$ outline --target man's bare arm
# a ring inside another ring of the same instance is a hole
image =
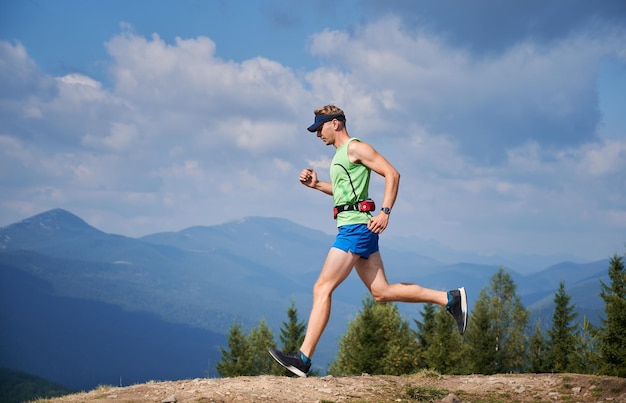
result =
[[[372,170],[385,178],[385,183],[383,199],[381,207],[387,207],[392,208],[396,200],[399,187],[400,175],[393,165],[389,162],[369,144],[358,141],[354,141],[349,144],[348,153],[349,157],[352,162],[363,164]],[[368,226],[372,232],[380,233],[384,231],[388,225],[389,215],[381,212],[370,220]]]
[[[301,171],[300,176],[300,182],[304,185],[311,188],[316,189],[325,193],[332,196],[332,184],[329,182],[319,181],[316,172],[311,168],[306,168]]]

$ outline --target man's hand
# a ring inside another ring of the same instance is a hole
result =
[[[301,171],[299,179],[302,184],[308,187],[312,188],[316,188],[318,181],[317,173],[311,168],[306,168]]]
[[[387,228],[389,219],[389,215],[382,212],[377,215],[372,217],[368,222],[368,229],[375,233],[380,234]]]

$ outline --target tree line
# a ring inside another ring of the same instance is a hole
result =
[[[335,376],[369,374],[403,375],[426,369],[436,371],[442,374],[472,374],[568,372],[626,377],[626,272],[624,268],[624,257],[616,254],[609,261],[609,284],[602,282],[600,295],[604,302],[604,314],[600,326],[593,326],[586,317],[580,319],[562,280],[554,296],[555,307],[549,330],[544,330],[539,321],[529,326],[530,313],[523,305],[512,276],[502,267],[491,278],[489,284],[481,290],[470,314],[470,319],[465,335],[459,336],[453,318],[441,307],[431,304],[424,304],[421,320],[414,320],[415,330],[401,315],[394,303],[378,303],[369,296],[362,301],[362,308],[340,340],[336,360],[329,365],[328,373]],[[267,352],[268,348],[277,346],[271,330],[263,319],[247,335],[240,324],[233,324],[227,339],[228,349],[221,347],[221,361],[214,366],[221,377],[268,374],[284,375],[289,373],[274,362]],[[279,337],[283,351],[297,351],[303,340],[306,328],[292,302],[287,312],[287,321],[282,323]]]

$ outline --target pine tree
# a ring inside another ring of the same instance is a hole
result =
[[[287,311],[288,320],[287,322],[283,322],[280,331],[280,340],[282,344],[282,351],[298,351],[304,340],[306,327],[304,322],[299,321],[297,310],[293,301]]]
[[[232,377],[244,375],[248,375],[252,373],[252,359],[247,339],[240,324],[236,323],[230,328],[228,338],[228,351],[220,346],[221,356],[221,360],[215,365],[217,373],[221,377]]]
[[[267,351],[269,347],[277,347],[271,330],[267,325],[265,320],[261,319],[258,326],[252,329],[247,336],[244,332],[242,326],[236,323],[230,328],[228,339],[228,351],[220,346],[221,354],[221,360],[215,365],[218,375],[222,377],[253,376],[265,374],[283,374],[282,367],[275,363]]]
[[[552,327],[548,331],[548,344],[551,369],[554,372],[567,372],[570,368],[570,359],[575,350],[576,344],[576,336],[575,332],[577,325],[571,323],[579,315],[575,311],[575,306],[570,304],[571,296],[566,293],[565,288],[565,283],[561,281],[554,298],[555,307],[552,319]]]
[[[339,342],[339,349],[336,361],[330,365],[329,373],[333,375],[351,375],[364,373],[397,375],[411,373],[417,371],[420,352],[419,344],[415,340],[416,334],[401,317],[396,306],[390,303],[376,303],[369,294],[363,302],[363,309],[349,325],[348,329]]]
[[[430,340],[434,339],[436,306],[435,304],[428,303],[423,305],[423,309],[421,315],[423,320],[419,321],[415,319],[414,322],[418,330],[417,336],[417,340],[421,348],[424,352],[428,349]],[[418,364],[420,368],[428,368],[428,364],[425,357],[425,354],[422,354]]]
[[[473,307],[471,320],[469,322],[465,336],[467,343],[468,355],[472,359],[465,362],[467,372],[484,374],[489,375],[496,373],[496,362],[498,350],[498,336],[495,331],[492,321],[489,309],[489,299],[486,289],[482,289]]]
[[[279,371],[279,367],[268,353],[267,350],[271,347],[275,348],[276,344],[271,330],[267,325],[266,321],[262,318],[257,327],[253,328],[247,338],[247,344],[250,350],[251,362],[251,371],[247,374],[241,374],[244,375],[251,375],[274,374],[281,373],[284,371]]]
[[[498,372],[521,372],[523,368],[527,344],[526,331],[529,315],[528,311],[522,305],[520,296],[517,293],[517,287],[510,275],[502,267],[492,280],[492,287],[496,328],[500,336],[498,337],[500,357],[499,359]]]
[[[491,278],[489,287],[482,290],[474,306],[472,317],[468,327],[467,336],[468,348],[472,359],[469,363],[471,372],[489,374],[495,373],[518,372],[522,371],[525,363],[526,343],[525,329],[528,321],[529,313],[523,306],[520,298],[516,292],[516,286],[511,277],[504,269],[500,268]]]
[[[602,354],[603,365],[602,370],[604,374],[626,377],[626,274],[623,256],[618,256],[616,253],[611,259],[609,263],[609,277],[611,281],[610,286],[601,281],[601,291],[600,295],[604,301],[605,305],[604,309],[606,316],[602,321],[600,350]]]
[[[550,366],[548,356],[548,344],[546,339],[544,336],[540,320],[537,320],[534,330],[530,337],[527,355],[527,359],[528,363],[527,368],[529,372],[536,373],[541,373],[548,372]]]
[[[431,339],[434,332],[435,325],[436,305],[434,304],[428,303],[423,305],[422,317],[422,321],[414,320],[415,323],[418,330],[418,341],[423,349],[426,349],[428,346],[428,340]]]
[[[445,308],[441,307],[434,316],[434,327],[427,341],[427,347],[424,354],[426,362],[428,368],[435,370],[443,374],[456,374],[462,372],[461,364],[461,360],[463,353],[463,345],[461,336],[458,333],[458,329],[454,318],[448,314]]]
[[[576,347],[573,355],[570,361],[570,370],[575,373],[594,374],[599,373],[600,365],[600,356],[598,350],[598,346],[599,342],[598,337],[598,328],[594,326],[585,315],[582,322],[579,326],[579,330],[576,335]]]

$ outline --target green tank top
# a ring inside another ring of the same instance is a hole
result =
[[[361,141],[357,138],[350,138],[347,142],[337,149],[334,157],[331,163],[330,174],[332,185],[334,206],[353,204],[368,198],[368,193],[371,170],[364,165],[351,162],[348,156],[348,145],[353,141]],[[337,219],[337,227],[345,225],[367,223],[371,217],[370,212],[350,211],[343,211],[338,214]]]

